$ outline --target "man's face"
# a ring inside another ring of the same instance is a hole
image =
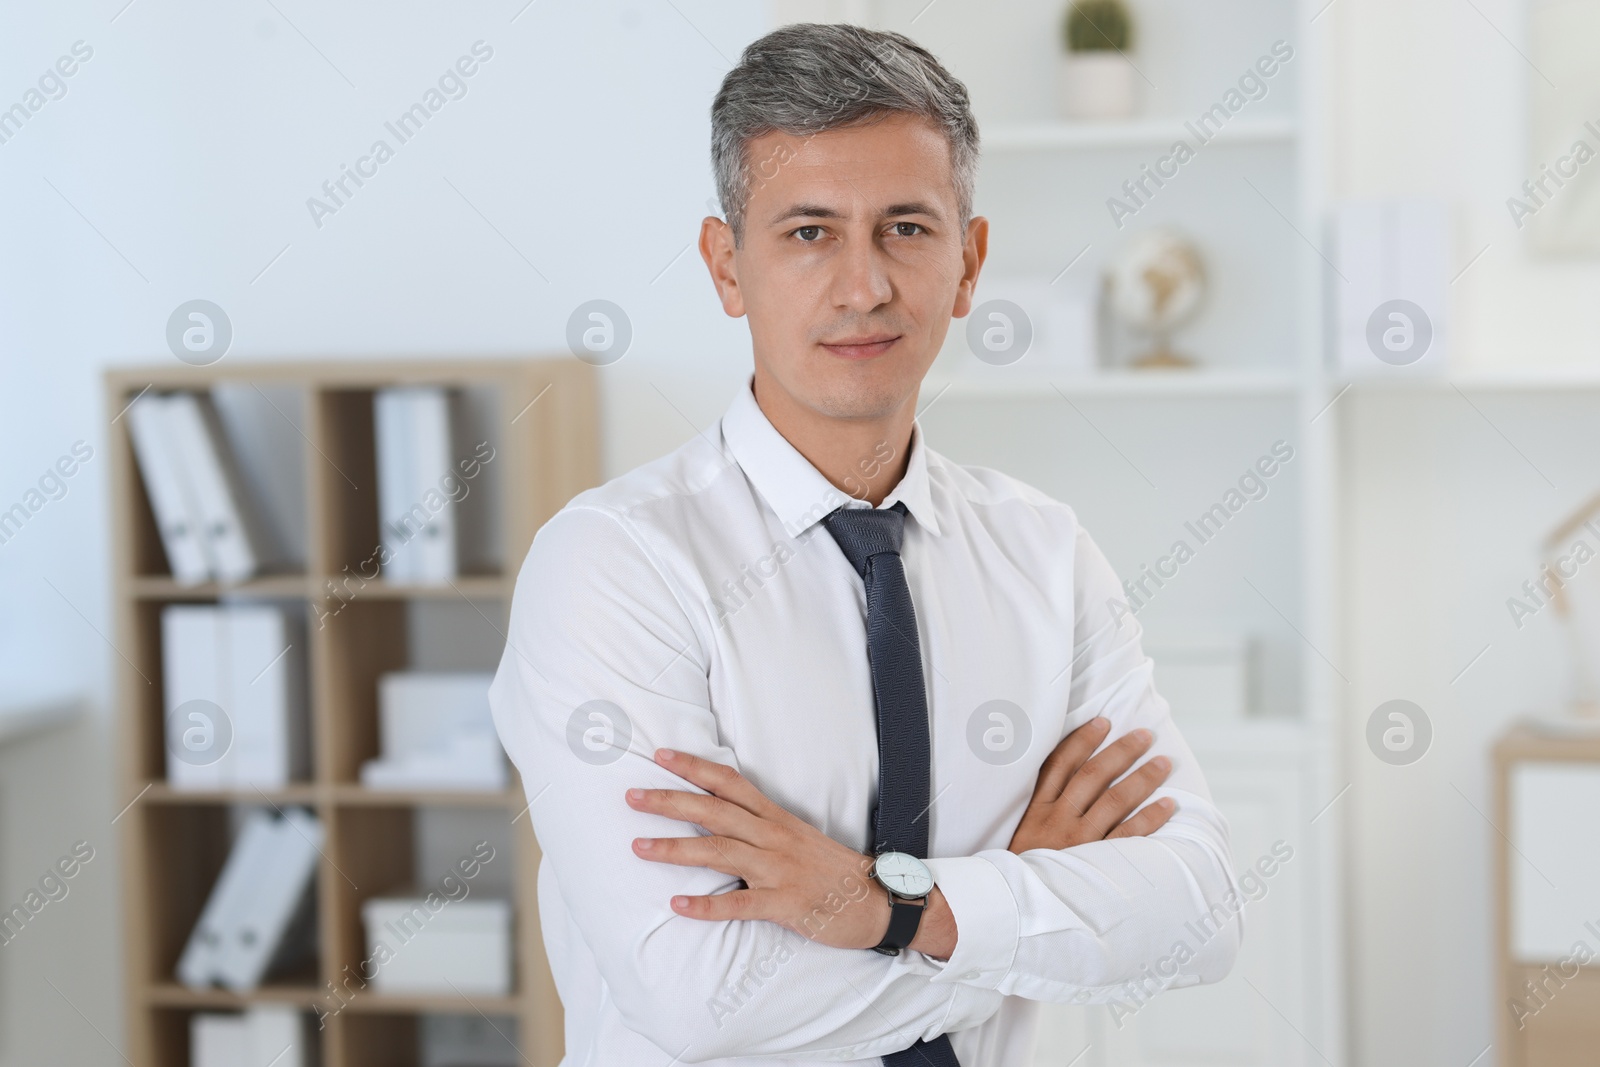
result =
[[[808,137],[771,132],[746,145],[751,191],[746,207],[742,247],[733,248],[731,232],[720,220],[707,220],[700,244],[728,314],[748,316],[758,375],[772,380],[800,405],[831,418],[880,418],[899,410],[911,398],[943,343],[951,318],[967,315],[986,244],[987,221],[974,218],[962,232],[947,140],[936,126],[918,116],[893,114],[869,125],[843,128]]]

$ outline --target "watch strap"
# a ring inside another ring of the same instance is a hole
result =
[[[914,940],[926,907],[926,897],[913,902],[900,899],[890,892],[891,916],[885,936],[874,950],[886,955],[897,955]]]

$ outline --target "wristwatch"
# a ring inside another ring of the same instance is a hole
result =
[[[930,894],[934,886],[933,874],[922,860],[908,853],[887,851],[876,856],[870,875],[887,891],[891,907],[891,916],[886,935],[873,950],[886,955],[897,955],[914,940]]]

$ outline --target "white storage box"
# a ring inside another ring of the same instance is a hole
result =
[[[379,679],[380,757],[363,763],[360,774],[363,785],[375,789],[416,789],[503,790],[508,784],[507,764],[496,734],[487,697],[493,673],[404,671],[384,674]]]
[[[436,896],[437,911],[431,910],[426,898],[420,897],[371,898],[362,905],[368,956],[377,972],[371,983],[378,992],[509,995],[512,987],[512,910],[509,901],[473,898],[454,902]]]
[[[488,700],[488,691],[493,678],[493,672],[401,671],[384,673],[379,680],[380,756],[392,760],[429,753],[463,732],[487,731],[493,734],[494,726]]]

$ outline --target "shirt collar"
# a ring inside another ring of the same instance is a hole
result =
[[[775,512],[789,534],[796,538],[837,508],[870,506],[836,488],[774,428],[753,396],[753,377],[741,387],[721,421],[721,433],[730,451],[759,494]],[[883,501],[883,508],[902,501],[921,527],[936,535],[939,531],[933,504],[921,427],[914,422],[910,442],[910,453],[905,475]]]

